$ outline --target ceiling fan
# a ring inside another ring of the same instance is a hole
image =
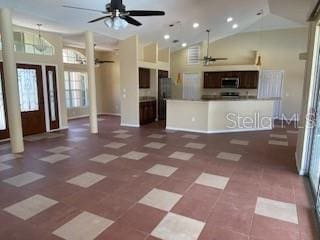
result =
[[[205,31],[208,33],[207,51],[207,55],[202,59],[199,60],[202,61],[203,61],[205,66],[207,66],[214,62],[224,60],[229,60],[226,58],[214,58],[209,55],[210,45],[210,34],[211,30],[210,31],[209,29]]]
[[[104,20],[105,25],[116,30],[118,30],[127,27],[129,23],[130,24],[137,26],[141,26],[143,24],[138,21],[135,19],[131,17],[134,16],[161,16],[165,15],[165,12],[161,11],[138,10],[126,10],[126,6],[122,3],[122,0],[111,0],[111,2],[105,5],[106,9],[102,11],[93,9],[89,9],[85,8],[63,5],[63,7],[68,8],[83,10],[98,12],[99,12],[105,15],[103,16],[95,19],[88,22],[91,23],[97,22],[103,20]]]
[[[106,60],[100,60],[99,58],[95,58],[95,65],[98,65],[106,63],[114,63],[114,61]],[[94,47],[96,47],[96,44],[94,44]]]

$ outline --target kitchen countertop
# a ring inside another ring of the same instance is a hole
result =
[[[192,100],[188,99],[167,99],[165,100],[180,101],[194,101],[201,102],[218,101],[256,101],[270,101],[281,100],[281,98],[258,98],[254,96],[245,97],[247,96],[239,97],[222,97],[218,96],[213,98],[197,99]]]
[[[157,101],[156,100],[156,98],[154,97],[140,97],[139,100],[140,103],[147,102]]]

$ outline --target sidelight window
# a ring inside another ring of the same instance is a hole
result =
[[[4,103],[4,99],[2,84],[1,73],[0,75],[0,130],[5,130],[6,128],[6,121],[5,114]]]
[[[70,72],[66,71],[64,72],[65,82],[66,104],[67,108],[84,107],[88,105],[88,81],[87,74],[84,72]]]

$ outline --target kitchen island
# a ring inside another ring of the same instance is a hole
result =
[[[273,112],[275,99],[240,98],[234,99],[225,99],[203,100],[189,100],[167,99],[167,108],[166,129],[171,130],[177,130],[204,133],[214,133],[237,132],[271,130],[273,125]]]

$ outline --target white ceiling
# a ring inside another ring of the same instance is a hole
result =
[[[157,41],[161,47],[180,47],[181,44],[176,45],[169,41],[163,40],[163,35],[168,33],[172,36],[171,40],[176,38],[189,44],[193,44],[204,40],[206,37],[205,29],[209,28],[213,30],[214,35],[211,40],[220,39],[239,32],[258,30],[261,25],[258,23],[261,18],[255,15],[260,9],[264,9],[265,18],[263,30],[269,29],[290,28],[304,26],[309,12],[314,4],[315,0],[220,0],[123,0],[128,10],[133,9],[162,10],[166,12],[166,16],[162,17],[141,17],[136,19],[144,24],[140,27],[131,26],[124,30],[117,31],[106,28],[102,21],[92,24],[86,22],[103,15],[102,14],[93,12],[63,8],[62,5],[71,5],[79,7],[103,10],[105,9],[105,5],[109,0],[17,0],[0,0],[0,7],[9,7],[14,9],[14,23],[21,26],[35,28],[37,23],[43,23],[43,29],[47,31],[61,33],[64,37],[66,44],[78,46],[82,46],[83,42],[83,32],[89,30],[95,32],[95,40],[101,49],[116,49],[118,40],[126,38],[134,34],[138,34],[142,42],[147,43]],[[235,22],[239,24],[239,28],[236,30],[232,30],[232,24],[226,22],[226,17],[233,16]],[[196,30],[192,28],[193,22],[200,22],[200,27]],[[179,21],[182,22],[171,29],[169,25]]]

